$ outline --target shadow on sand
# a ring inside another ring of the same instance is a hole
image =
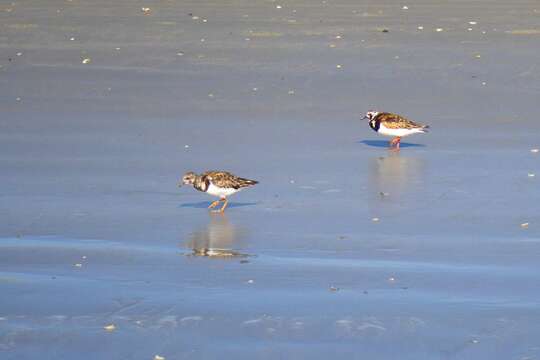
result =
[[[359,143],[367,145],[367,146],[385,148],[389,148],[389,142],[385,140],[363,140],[359,141]],[[400,144],[400,148],[415,147],[424,147],[427,145],[413,143],[401,142]]]
[[[185,203],[180,205],[179,207],[182,208],[208,208],[208,206],[213,202],[209,201],[201,201],[203,202],[189,203]],[[229,208],[241,207],[257,205],[259,203],[253,202],[229,202],[228,207]]]

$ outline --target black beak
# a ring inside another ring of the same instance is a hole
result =
[[[368,116],[365,115],[361,120],[369,119]]]

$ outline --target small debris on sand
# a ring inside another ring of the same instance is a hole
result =
[[[329,291],[334,292],[336,292],[340,290],[339,288],[332,286],[330,286],[329,289]]]
[[[540,152],[540,149],[536,148],[534,148],[530,150],[532,154],[533,153],[537,153]]]
[[[388,29],[382,29],[381,32],[386,33],[390,32],[389,31]]]
[[[289,90],[288,93],[290,95],[294,95],[295,93],[295,91],[293,90]]]
[[[409,8],[409,7],[405,5],[405,6],[402,7],[402,10],[408,10]]]
[[[255,281],[251,279],[249,280],[245,283],[252,284],[255,282]]]
[[[341,66],[343,65],[340,64],[336,65],[337,70],[338,69],[341,69],[343,67]]]
[[[445,30],[442,28],[436,28],[436,32],[441,32]]]
[[[82,266],[82,264],[81,263],[77,263],[73,265],[76,267],[81,268]]]
[[[528,177],[535,177],[535,174],[533,173],[528,173]]]
[[[91,61],[91,59],[89,58],[85,58],[82,60],[82,64],[89,64]]]
[[[422,30],[425,28],[422,26],[418,26],[417,28],[418,30]]]
[[[142,7],[141,10],[145,15],[149,14],[151,9],[148,7]]]
[[[478,23],[475,21],[469,21],[468,23],[471,25],[475,25]]]
[[[154,358],[154,360],[165,360],[165,357],[159,355],[155,355]]]
[[[105,326],[104,325],[104,330],[108,331],[109,332],[115,331],[116,330],[116,326],[114,324],[110,324]]]
[[[395,278],[394,277],[390,277],[389,276],[388,281],[393,282],[395,281]]]
[[[523,223],[519,226],[521,226],[521,228],[525,229],[529,227],[529,223],[527,222],[525,223]]]
[[[375,222],[379,222],[380,219],[377,217],[375,217],[371,219],[373,220],[371,221]]]

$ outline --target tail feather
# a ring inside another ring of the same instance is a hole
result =
[[[238,178],[238,180],[240,187],[244,187],[251,186],[259,183],[258,182],[258,181],[253,180],[244,178]]]

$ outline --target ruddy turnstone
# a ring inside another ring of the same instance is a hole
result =
[[[258,181],[242,178],[225,171],[208,171],[199,175],[198,175],[193,172],[187,172],[182,178],[178,185],[181,186],[184,184],[193,186],[196,190],[208,193],[208,194],[219,197],[219,200],[214,201],[208,208],[211,209],[218,205],[222,200],[224,203],[218,212],[223,212],[228,204],[227,197],[237,192],[246,187],[254,185],[258,183]]]
[[[402,137],[418,133],[423,133],[427,132],[428,125],[424,125],[416,123],[406,118],[396,114],[385,112],[371,111],[370,109],[365,115],[363,119],[369,119],[369,126],[375,131],[383,135],[395,137],[390,142],[390,146],[399,149],[400,143]]]

